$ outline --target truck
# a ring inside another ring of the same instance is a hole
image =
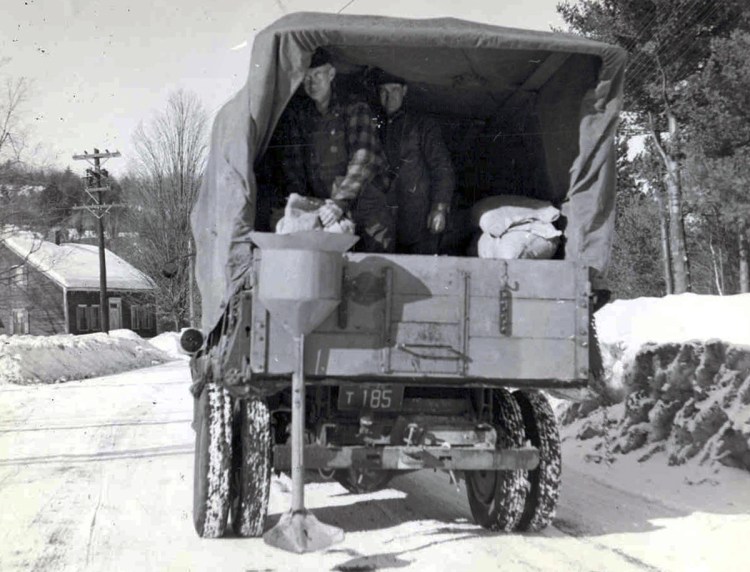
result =
[[[558,498],[561,474],[561,448],[557,424],[545,391],[563,392],[588,387],[601,371],[592,312],[606,299],[606,272],[614,227],[615,133],[622,104],[625,58],[623,49],[573,35],[506,28],[452,19],[410,20],[384,17],[301,13],[284,16],[255,36],[247,84],[219,111],[212,130],[210,151],[201,191],[192,212],[196,277],[202,300],[202,326],[183,335],[183,347],[190,353],[196,437],[193,518],[200,537],[221,537],[230,526],[236,535],[256,538],[264,533],[272,472],[292,469],[292,375],[298,368],[302,375],[304,420],[302,439],[304,469],[335,480],[353,494],[378,490],[398,473],[427,469],[446,471],[452,479],[464,479],[472,516],[481,527],[502,531],[538,531],[550,524]],[[338,270],[325,275],[338,295],[337,302],[306,337],[303,353],[296,354],[297,340],[265,300],[292,279],[304,283],[312,300],[322,273],[308,269],[306,257],[258,247],[258,238],[271,231],[268,209],[276,184],[273,175],[274,133],[317,48],[324,48],[335,57],[338,80],[356,86],[364,71],[376,67],[409,80],[408,106],[439,119],[458,174],[456,214],[488,195],[507,193],[543,199],[560,208],[563,243],[552,259],[483,259],[457,250],[438,256],[352,252],[341,254]]]

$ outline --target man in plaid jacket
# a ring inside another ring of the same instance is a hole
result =
[[[326,199],[326,203],[319,211],[320,222],[326,227],[340,220],[345,214],[350,213],[359,236],[361,249],[368,252],[393,252],[395,248],[395,221],[386,201],[388,186],[386,160],[381,146],[374,115],[368,105],[361,101],[345,103],[337,97],[332,84],[336,71],[327,52],[317,49],[305,77],[303,87],[309,97],[299,105],[290,107],[287,113],[282,161],[282,173],[285,196],[294,193]]]

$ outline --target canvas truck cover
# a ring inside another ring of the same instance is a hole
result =
[[[196,279],[201,293],[203,329],[210,329],[217,323],[231,293],[236,289],[251,261],[248,234],[254,229],[257,189],[254,166],[266,150],[278,120],[300,84],[315,48],[326,47],[336,59],[354,66],[376,66],[410,81],[410,102],[418,109],[437,114],[491,116],[527,97],[534,97],[535,114],[539,121],[548,186],[544,197],[560,205],[567,220],[565,258],[583,260],[602,278],[607,269],[614,224],[615,154],[614,137],[622,104],[625,52],[620,48],[570,35],[507,28],[453,19],[410,20],[384,17],[297,13],[283,17],[257,34],[253,45],[248,79],[244,87],[219,111],[212,128],[210,151],[201,189],[190,219],[196,245]]]

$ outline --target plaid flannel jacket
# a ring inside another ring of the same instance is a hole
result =
[[[326,115],[321,116],[309,98],[303,104],[290,109],[285,128],[282,164],[285,196],[293,192],[303,195],[313,195],[335,200],[340,206],[347,208],[360,194],[365,186],[370,185],[384,194],[388,189],[387,172],[387,163],[381,144],[374,115],[368,105],[361,101],[344,104],[333,97]],[[315,134],[338,124],[343,124],[347,158],[346,165],[326,165],[320,159],[320,154],[314,142]],[[326,182],[326,189],[317,188],[320,181]],[[334,180],[338,184],[330,184]]]

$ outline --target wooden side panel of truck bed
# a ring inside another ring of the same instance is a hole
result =
[[[570,382],[588,380],[589,356],[589,284],[587,267],[567,261],[495,260],[472,258],[359,254],[347,254],[344,269],[342,304],[317,330],[306,338],[306,375],[321,377],[396,379],[438,378],[447,382],[465,382],[469,379]],[[289,375],[293,368],[293,340],[253,296],[250,367],[253,375]]]

